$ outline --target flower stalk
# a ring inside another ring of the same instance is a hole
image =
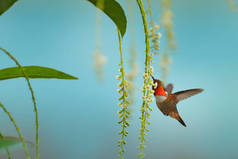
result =
[[[148,120],[150,117],[150,111],[152,111],[152,110],[149,105],[152,101],[153,94],[153,90],[151,90],[151,86],[153,86],[154,85],[152,80],[151,80],[150,76],[153,75],[153,67],[151,66],[153,58],[153,55],[150,50],[150,44],[149,31],[147,21],[146,14],[144,9],[142,0],[137,0],[137,3],[139,7],[141,14],[144,27],[145,39],[146,48],[145,53],[146,54],[145,61],[145,68],[143,78],[144,78],[144,82],[142,90],[143,98],[142,96],[143,101],[142,105],[140,109],[141,113],[141,117],[138,118],[141,120],[140,136],[139,137],[140,141],[139,150],[140,150],[139,157],[141,159],[143,159],[144,155],[144,153],[143,151],[145,147],[144,142],[146,141],[145,136],[147,131],[148,133],[149,129],[148,130],[147,125],[150,125],[150,122]]]
[[[26,159],[31,159],[29,153],[28,148],[26,144],[25,139],[24,139],[22,134],[21,133],[20,129],[17,124],[16,121],[15,121],[10,113],[2,103],[0,101],[0,106],[3,110],[8,116],[10,120],[14,126],[16,130],[16,131],[18,134],[19,138],[23,145],[23,147],[25,151]],[[9,152],[8,154],[10,154]]]
[[[172,4],[171,0],[162,0],[162,13],[161,22],[163,27],[165,28],[166,44],[164,53],[161,55],[161,59],[160,66],[162,72],[162,76],[161,77],[162,81],[166,81],[169,71],[170,65],[172,62],[171,56],[171,52],[176,50],[177,46],[176,47],[176,42],[174,38],[173,23],[173,13],[171,8]]]
[[[121,110],[118,112],[120,120],[118,123],[120,124],[122,129],[119,133],[121,136],[120,140],[118,141],[118,145],[120,149],[118,153],[119,158],[122,159],[123,159],[123,155],[125,151],[125,149],[124,147],[126,143],[125,139],[128,134],[128,131],[125,129],[130,125],[128,121],[128,120],[130,113],[128,110],[129,101],[128,100],[128,90],[127,92],[128,87],[128,83],[125,78],[125,71],[123,61],[123,57],[121,39],[121,35],[119,30],[117,28],[119,42],[120,58],[120,65],[119,63],[120,70],[119,68],[120,75],[116,77],[118,78],[116,79],[120,81],[119,86],[119,88],[118,93],[122,95],[120,96],[119,100],[119,104],[118,105],[120,106]]]
[[[150,48],[151,48],[151,52],[155,54],[159,54],[160,48],[160,39],[162,35],[158,31],[160,28],[153,19],[152,8],[151,4],[151,0],[147,0],[148,8],[148,10],[147,11],[150,18],[150,37],[152,45]]]
[[[31,92],[32,101],[34,106],[35,118],[35,125],[36,131],[35,140],[36,144],[35,142],[36,155],[35,158],[38,159],[39,159],[39,153],[40,155],[39,150],[39,126],[38,111],[35,97],[33,89],[31,85],[30,80],[28,76],[25,72],[23,68],[20,64],[12,54],[6,50],[2,48],[0,48],[0,50],[4,52],[9,58],[15,62],[15,63],[19,68],[22,72],[27,82],[28,87],[30,92]]]

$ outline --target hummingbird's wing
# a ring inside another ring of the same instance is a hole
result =
[[[202,92],[204,90],[199,88],[197,89],[193,89],[181,91],[174,93],[176,96],[177,102],[178,102],[185,99],[197,94]]]
[[[165,91],[169,94],[171,94],[173,89],[173,84],[170,83],[166,86]]]

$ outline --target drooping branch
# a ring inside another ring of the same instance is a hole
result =
[[[145,55],[145,68],[143,78],[144,78],[144,82],[142,90],[143,98],[143,102],[141,108],[140,107],[141,113],[141,117],[139,118],[141,121],[141,126],[139,140],[140,138],[140,143],[139,147],[140,151],[139,155],[140,159],[141,159],[144,157],[144,153],[143,151],[145,147],[144,142],[146,141],[145,136],[147,131],[148,133],[149,129],[146,127],[151,123],[147,120],[150,118],[150,113],[148,112],[153,110],[148,106],[150,105],[148,104],[152,102],[153,92],[151,89],[151,87],[153,84],[152,80],[150,78],[151,75],[153,75],[153,67],[151,66],[153,57],[153,55],[150,50],[150,45],[149,32],[146,15],[144,9],[142,0],[137,0],[137,3],[139,7],[141,14],[144,27],[145,41],[146,46]]]
[[[121,136],[120,140],[118,141],[118,145],[120,148],[118,155],[120,159],[123,159],[123,155],[125,151],[125,149],[124,147],[126,143],[125,139],[128,134],[128,132],[126,129],[129,125],[128,118],[130,114],[130,113],[128,110],[129,101],[128,100],[128,82],[126,81],[124,64],[123,61],[123,57],[121,39],[121,35],[119,29],[118,32],[119,45],[120,55],[120,65],[119,63],[120,70],[119,68],[120,75],[116,79],[120,81],[119,86],[119,88],[118,93],[122,95],[120,96],[119,101],[119,105],[121,109],[119,112],[119,116],[120,120],[118,123],[120,124],[122,129],[119,133]]]
[[[38,111],[35,97],[33,89],[31,85],[30,80],[28,76],[25,72],[22,66],[21,65],[11,53],[6,50],[2,48],[0,48],[0,50],[4,52],[10,59],[14,61],[16,65],[17,65],[24,75],[25,79],[26,79],[29,90],[31,93],[32,101],[34,106],[35,118],[36,135],[35,137],[36,145],[35,144],[36,150],[36,159],[39,159],[39,126]]]

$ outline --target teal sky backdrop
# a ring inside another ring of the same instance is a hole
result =
[[[116,75],[118,75],[119,54],[116,27],[107,16],[103,15],[102,44],[103,54],[109,59],[105,69],[105,83],[98,82],[93,67],[93,53],[95,49],[95,18],[96,10],[93,5],[84,0],[61,0],[53,1],[43,0],[39,1],[21,0],[0,17],[0,46],[8,50],[19,60],[22,65],[37,65],[55,68],[79,77],[78,81],[36,79],[31,80],[35,93],[39,109],[40,123],[40,135],[41,157],[45,158],[71,159],[75,158],[96,159],[104,158],[109,159],[116,158],[118,149],[117,144],[119,130],[117,110],[119,111]],[[188,158],[199,159],[203,158],[226,159],[237,159],[238,128],[237,124],[238,120],[237,84],[238,78],[238,13],[233,13],[227,4],[226,0],[189,0],[177,1],[173,0],[173,5],[176,40],[178,45],[178,50],[172,57],[173,61],[168,81],[174,84],[175,91],[199,87],[205,89],[203,93],[179,103],[178,110],[188,127],[184,128],[178,122],[162,115],[153,101],[151,105],[152,109],[150,131],[147,136],[148,140],[145,152],[148,159],[184,159]],[[14,79],[0,82],[0,101],[5,104],[17,121],[26,139],[34,142],[34,120],[33,107],[26,83],[24,79]],[[126,155],[128,159],[136,158],[138,151],[138,140],[140,124],[138,118],[140,114],[142,79],[145,46],[142,22],[138,8],[135,3],[136,15],[135,19],[136,47],[140,73],[136,81],[137,88],[136,101],[133,107],[134,111],[128,138]],[[1,131],[6,135],[15,136],[16,134],[6,115],[1,110],[0,115]],[[125,59],[129,59],[128,49],[130,45],[130,39],[128,31],[123,40],[123,48]],[[0,68],[10,67],[15,64],[0,52]],[[159,18],[161,14],[160,1],[153,1],[154,18],[159,24]],[[158,57],[154,57],[155,76],[160,76],[160,71],[158,65]],[[120,0],[120,2],[128,16],[127,1]],[[17,150],[13,153],[16,157],[24,156],[22,150]],[[161,50],[163,51],[166,38],[162,37],[161,44]]]

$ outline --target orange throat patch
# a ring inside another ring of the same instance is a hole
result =
[[[154,91],[154,95],[158,95],[167,97],[167,95],[165,91],[162,86],[158,86]]]

